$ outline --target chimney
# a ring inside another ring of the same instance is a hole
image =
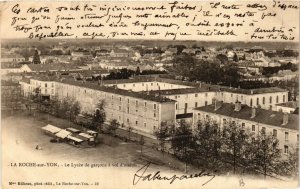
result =
[[[284,114],[283,112],[283,121],[282,125],[286,125],[288,123],[289,115],[289,114],[285,112]]]
[[[241,102],[237,101],[235,103],[235,107],[234,111],[240,111],[241,109]]]
[[[256,115],[256,110],[257,112],[256,107],[252,107],[251,118],[254,118]]]
[[[214,103],[215,108],[214,109],[215,111],[219,109],[222,105],[223,101],[221,101],[215,100]]]
[[[253,94],[253,90],[251,90],[250,93]]]

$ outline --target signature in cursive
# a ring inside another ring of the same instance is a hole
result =
[[[170,185],[171,184],[176,180],[180,180],[196,178],[203,177],[210,177],[209,180],[208,180],[201,185],[203,186],[205,185],[215,178],[216,175],[209,173],[204,170],[201,171],[197,173],[191,174],[185,174],[178,176],[175,173],[174,175],[169,177],[165,176],[161,176],[161,172],[160,171],[156,171],[156,173],[146,173],[146,172],[149,167],[151,163],[149,162],[138,170],[137,171],[134,175],[133,180],[133,185],[135,185],[140,181],[147,181],[164,180],[169,181]]]

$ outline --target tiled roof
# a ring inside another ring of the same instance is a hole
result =
[[[214,105],[210,105],[202,107],[196,108],[194,109],[196,110],[200,110],[200,111],[212,113],[240,119],[251,121],[268,125],[291,129],[296,130],[298,130],[298,126],[299,120],[298,115],[293,114],[289,114],[289,120],[287,124],[286,125],[282,125],[283,117],[284,113],[283,112],[279,112],[257,108],[256,111],[256,116],[253,118],[251,118],[252,108],[248,106],[244,105],[242,105],[242,107],[240,111],[234,111],[234,109],[235,105],[233,104],[226,103],[222,103],[222,105],[219,109],[215,110]]]
[[[205,92],[209,92],[209,90],[208,89],[200,88],[183,88],[181,89],[174,89],[164,90],[160,90],[150,91],[150,94],[157,94],[166,95],[183,94],[196,93]]]
[[[58,63],[54,63],[52,64],[27,64],[28,67],[33,71],[56,71],[63,70],[61,71],[66,70],[77,70],[79,69],[75,66],[71,64]]]
[[[299,107],[299,102],[295,101],[291,101],[287,102],[278,104],[276,104],[276,106],[280,106],[285,107],[295,108]]]

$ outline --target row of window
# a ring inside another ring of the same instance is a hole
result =
[[[176,96],[175,95],[175,99],[181,98],[180,97],[180,95]],[[205,97],[209,96],[208,95],[208,93],[205,93]],[[198,97],[198,93],[197,94],[196,92],[195,97]],[[187,94],[187,96],[188,96],[188,95]]]
[[[147,126],[147,125],[144,121],[143,125],[145,129]],[[129,124],[130,123],[130,119],[128,117],[127,119],[127,123]],[[136,119],[135,124],[137,127],[139,123]],[[153,130],[157,129],[156,128],[156,126],[153,126]],[[121,119],[120,116],[119,119]]]
[[[288,141],[289,139],[289,132],[285,132],[285,141]],[[261,129],[261,133],[264,134],[266,134],[266,127],[262,127]],[[273,129],[273,136],[276,137],[277,137],[277,130],[275,129]],[[255,132],[256,130],[256,125],[252,125],[252,129],[251,127],[252,132]],[[226,124],[227,122],[227,120],[225,119],[223,119],[223,124]],[[245,128],[245,123],[242,123],[242,128]],[[297,135],[297,141],[299,141],[299,135]],[[209,117],[207,114],[206,118],[208,119]],[[233,125],[235,122],[236,121],[232,121]],[[200,115],[199,113],[198,116]]]
[[[153,104],[153,109],[157,109],[157,104]],[[135,103],[136,106],[140,105],[139,104],[138,100],[136,100]],[[147,105],[147,102],[144,102],[144,107],[148,106]],[[121,102],[122,101],[122,97],[119,97],[119,101]],[[127,99],[127,103],[130,103],[130,101],[131,100]],[[112,101],[114,98],[113,94],[111,97]]]
[[[256,105],[259,105],[260,103],[260,101],[258,97],[256,100]],[[269,99],[269,104],[272,104],[272,96],[270,96]],[[250,106],[253,106],[253,100],[251,97],[250,102]],[[279,96],[276,96],[276,103],[279,103]],[[265,104],[265,97],[263,97],[262,100],[262,104]],[[283,95],[283,102],[285,102],[285,95]]]

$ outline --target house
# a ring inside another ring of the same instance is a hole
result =
[[[26,64],[24,65],[20,68],[22,72],[46,72],[61,71],[65,71],[82,70],[77,67],[77,66],[69,64],[59,63],[55,63],[51,64]]]
[[[2,54],[1,59],[1,63],[6,62],[18,63],[23,62],[25,61],[25,57],[22,56],[18,54]]]
[[[177,48],[169,48],[163,53],[167,56],[171,56],[175,54],[177,54]]]
[[[112,57],[130,57],[131,52],[127,50],[123,49],[119,49],[115,48],[116,49],[112,49],[109,55]]]

